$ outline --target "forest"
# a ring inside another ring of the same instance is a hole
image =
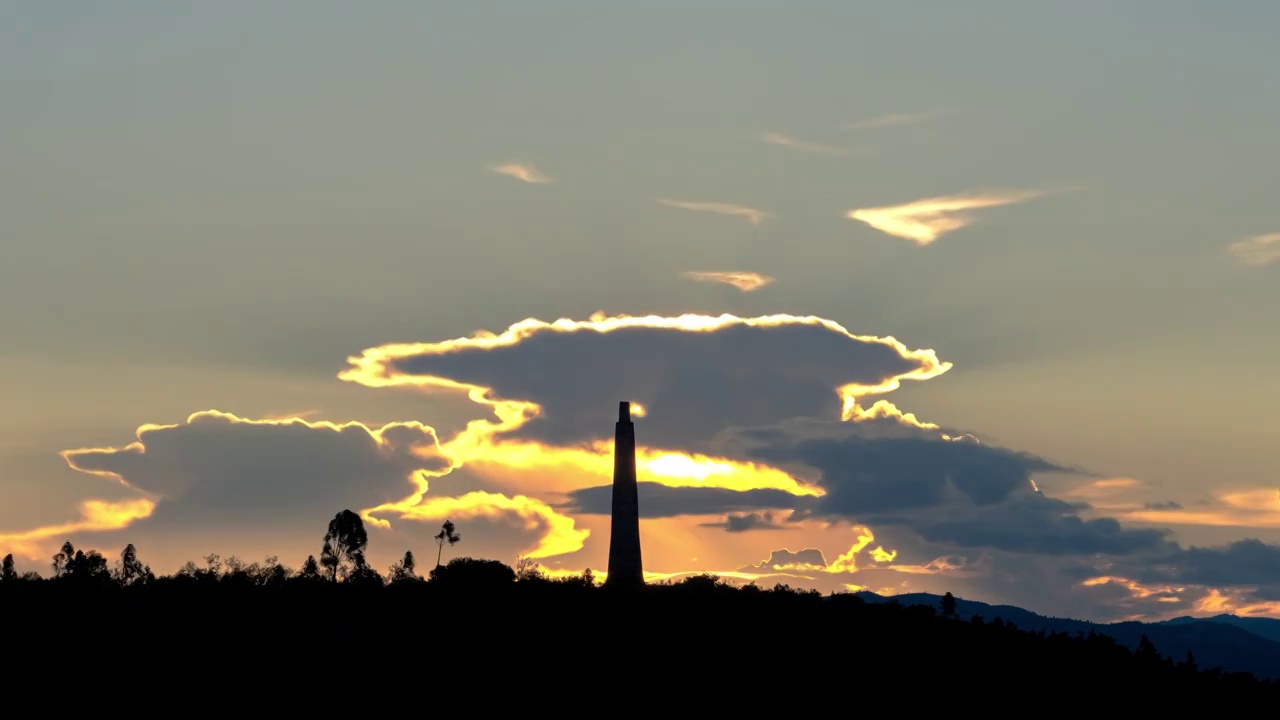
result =
[[[359,516],[345,509],[330,521],[318,559],[310,555],[295,572],[273,558],[251,563],[209,555],[201,566],[191,561],[173,575],[155,575],[129,544],[113,563],[97,551],[78,549],[68,542],[51,559],[51,576],[15,572],[13,556],[6,556],[0,569],[0,607],[6,644],[34,657],[43,654],[114,667],[125,656],[160,673],[221,661],[260,672],[324,662],[351,665],[340,673],[408,673],[405,657],[424,655],[422,672],[445,678],[484,672],[488,678],[552,679],[567,666],[581,682],[609,681],[621,667],[646,685],[663,676],[675,683],[714,682],[731,691],[795,693],[810,688],[923,686],[935,691],[969,692],[988,683],[1010,693],[1028,687],[1086,688],[1090,697],[1217,699],[1237,703],[1280,698],[1280,683],[1197,665],[1194,657],[1166,658],[1146,638],[1132,650],[1103,634],[1031,632],[1002,621],[958,617],[950,592],[936,607],[864,602],[853,594],[733,583],[708,574],[621,590],[597,582],[590,570],[571,577],[548,578],[528,559],[511,566],[496,560],[458,557],[440,563],[441,551],[462,539],[449,521],[437,536],[437,564],[423,575],[411,551],[383,574],[366,563],[367,535]]]

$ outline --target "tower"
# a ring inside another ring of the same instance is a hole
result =
[[[611,532],[606,585],[620,587],[638,587],[644,584],[640,543],[634,425],[631,418],[629,401],[621,401],[619,409],[619,416],[615,430],[614,471],[612,489]]]

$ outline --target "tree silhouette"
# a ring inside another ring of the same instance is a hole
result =
[[[544,575],[539,568],[539,563],[535,560],[531,558],[522,556],[518,558],[517,563],[514,569],[518,580],[536,580],[545,579]]]
[[[451,547],[461,540],[461,536],[455,532],[455,526],[451,520],[446,520],[443,525],[441,531],[435,536],[438,546],[437,569],[441,566],[442,549],[446,541]]]
[[[6,554],[0,567],[0,581],[16,581],[18,576],[15,570],[15,562],[12,554]]]
[[[73,559],[75,551],[71,541],[66,541],[59,552],[52,557],[52,565],[55,578],[60,577],[66,572],[68,563]]]
[[[106,558],[96,551],[91,549],[88,553],[76,549],[72,555],[69,551],[73,549],[69,541],[63,545],[63,551],[55,555],[55,572],[60,564],[60,577],[79,582],[104,582],[110,580],[110,572]],[[62,557],[61,563],[57,560]]]
[[[362,521],[359,516],[348,509],[337,513],[330,522],[324,540],[320,562],[328,571],[329,579],[336,582],[340,572],[345,576],[366,566],[364,554],[368,541],[368,537]]]
[[[118,583],[122,585],[130,585],[140,582],[147,582],[154,579],[149,566],[144,566],[137,558],[135,546],[130,542],[124,549],[118,562],[115,576]]]
[[[943,597],[940,602],[940,613],[943,618],[953,618],[957,616],[956,605],[956,599],[949,590]]]
[[[316,559],[313,555],[309,555],[303,565],[299,573],[299,577],[307,579],[316,579],[320,578],[320,574],[319,565]]]
[[[414,557],[412,551],[406,551],[401,561],[391,566],[389,574],[391,582],[400,582],[419,579],[415,573],[416,562]]]
[[[1135,654],[1139,658],[1147,662],[1158,662],[1161,658],[1160,654],[1148,637],[1146,633],[1142,633]]]

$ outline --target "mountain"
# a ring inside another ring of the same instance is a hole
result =
[[[1240,628],[1259,636],[1273,641],[1280,642],[1280,620],[1271,618],[1253,617],[1244,617],[1228,614],[1221,614],[1216,616],[1204,618],[1196,618],[1188,616],[1184,616],[1161,622],[1165,624],[1182,624],[1198,622],[1214,622],[1232,625]]]
[[[1144,633],[1162,655],[1181,662],[1189,651],[1194,655],[1198,666],[1204,669],[1218,667],[1229,672],[1248,672],[1261,679],[1280,679],[1280,620],[1222,615],[1211,618],[1182,617],[1167,621],[1147,623],[1133,621],[1106,624],[1066,618],[1048,617],[1015,606],[990,604],[956,598],[956,610],[959,617],[967,619],[977,615],[989,622],[998,619],[1026,630],[1073,634],[1094,632],[1110,636],[1131,648],[1136,648]],[[867,590],[856,594],[866,602],[898,602],[904,605],[940,606],[942,596],[926,593],[911,593],[884,597]]]

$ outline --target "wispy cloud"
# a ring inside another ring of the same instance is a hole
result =
[[[932,119],[954,112],[953,108],[941,108],[932,110],[907,113],[889,113],[876,117],[848,123],[842,127],[851,130],[866,129],[891,126],[920,124]]]
[[[759,209],[725,202],[710,202],[667,199],[657,199],[660,204],[694,211],[707,212],[730,216],[735,216],[744,218],[754,226],[759,226],[764,220],[773,216]]]
[[[553,182],[551,178],[543,173],[535,167],[529,164],[513,163],[509,163],[503,165],[491,167],[492,172],[509,176],[531,184],[545,184]]]
[[[844,156],[869,152],[865,149],[853,147],[832,146],[800,140],[796,138],[782,133],[771,132],[764,134],[761,138],[763,142],[791,149],[798,152],[836,156]]]
[[[743,292],[751,292],[759,289],[773,282],[774,278],[753,272],[735,271],[691,271],[683,273],[684,277],[697,281],[722,283],[734,286]]]
[[[1227,248],[1227,253],[1246,265],[1255,266],[1264,266],[1280,260],[1280,233],[1270,233],[1252,237],[1232,243]]]
[[[943,235],[971,224],[975,220],[963,212],[974,209],[1007,205],[1043,196],[1047,192],[1036,190],[990,190],[955,195],[927,198],[899,205],[849,210],[846,217],[860,221],[887,234],[913,241],[921,245],[930,244]]]

